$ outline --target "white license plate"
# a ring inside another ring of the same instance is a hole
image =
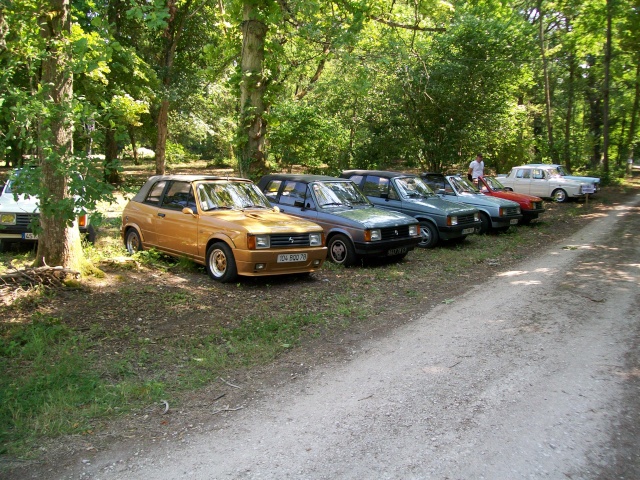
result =
[[[518,223],[518,219],[511,219],[510,221],[510,225],[517,225]]]
[[[473,228],[467,228],[462,230],[462,234],[465,235],[474,233],[475,229],[475,228],[471,227]]]
[[[279,254],[277,258],[277,263],[301,262],[308,260],[307,259],[307,253],[299,253],[297,254]]]
[[[389,256],[397,255],[407,253],[408,251],[406,247],[400,247],[402,248],[398,248],[390,249],[387,254]]]
[[[38,236],[32,233],[23,233],[22,236],[23,239],[28,240],[37,240],[38,238]]]

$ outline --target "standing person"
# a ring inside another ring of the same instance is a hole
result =
[[[482,154],[478,154],[474,160],[470,162],[468,172],[468,178],[477,184],[478,180],[477,180],[479,176],[483,176],[484,172],[484,165],[483,158]]]

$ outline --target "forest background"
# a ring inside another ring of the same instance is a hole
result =
[[[637,126],[640,92],[640,3],[636,0],[490,0],[484,1],[382,0],[0,0],[0,162],[7,167],[32,166],[19,178],[18,189],[41,198],[40,238],[36,262],[76,267],[83,256],[73,219],[78,209],[91,211],[122,182],[122,162],[153,162],[156,174],[164,173],[170,163],[205,159],[210,167],[230,167],[240,176],[255,178],[269,171],[299,168],[309,172],[334,174],[345,168],[382,168],[448,171],[464,168],[475,154],[482,151],[490,171],[502,173],[512,166],[533,161],[565,164],[572,171],[598,173],[607,181],[623,174],[638,141]],[[153,152],[153,161],[138,154],[142,146]]]

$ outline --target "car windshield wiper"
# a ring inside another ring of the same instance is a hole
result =
[[[234,206],[225,205],[221,205],[219,206],[212,206],[207,209],[208,211],[213,210],[224,209],[229,210],[233,210],[238,208]]]
[[[330,206],[351,206],[340,202],[328,202],[330,203],[325,203],[321,205],[321,207]]]
[[[247,204],[249,205],[245,205],[241,208],[254,208],[269,209],[273,207],[267,207],[263,205],[251,204]]]

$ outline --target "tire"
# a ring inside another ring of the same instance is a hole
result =
[[[208,275],[214,280],[223,283],[233,282],[238,276],[236,263],[232,252],[228,245],[222,242],[212,244],[207,250],[206,257],[206,264],[205,264]]]
[[[91,244],[95,244],[96,238],[96,232],[92,224],[87,227],[86,235],[85,233],[87,241]]]
[[[489,217],[486,213],[482,212],[480,212],[481,225],[479,234],[486,234],[491,228],[491,221]]]
[[[424,221],[420,223],[421,242],[418,245],[418,247],[425,248],[431,248],[435,247],[439,240],[439,234],[437,228],[433,224],[429,222]]]
[[[137,252],[142,251],[143,249],[141,238],[138,232],[134,228],[130,228],[126,233],[125,242],[125,246],[129,254],[133,255]]]
[[[562,189],[557,189],[552,192],[552,196],[553,200],[559,203],[562,203],[567,201],[568,197],[566,192]]]
[[[329,240],[328,249],[329,260],[337,264],[347,267],[353,265],[356,261],[357,257],[356,256],[355,250],[349,238],[342,234],[336,234]]]

